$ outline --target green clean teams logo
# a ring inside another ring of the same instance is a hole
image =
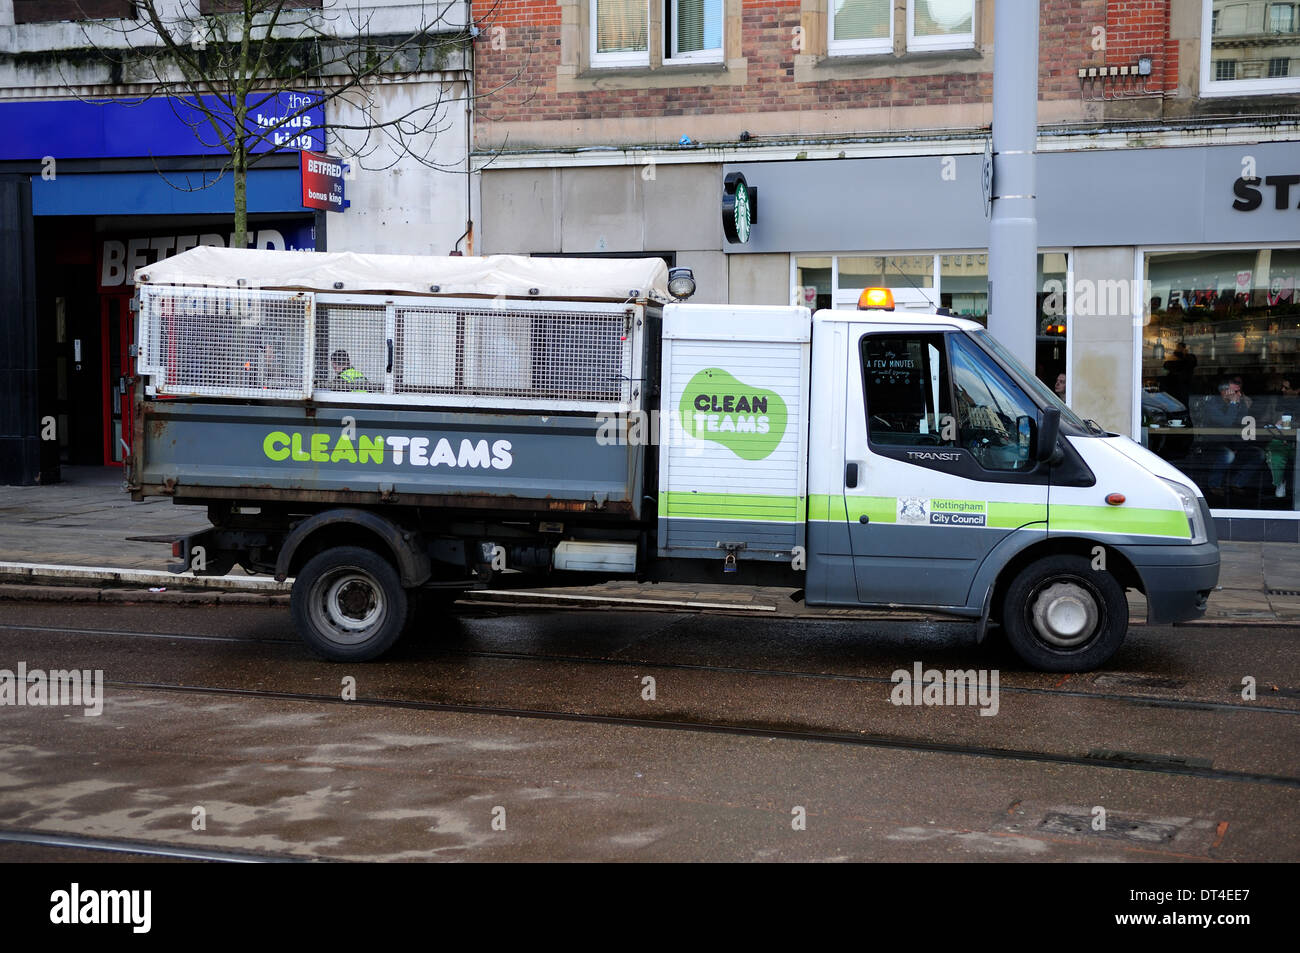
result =
[[[786,404],[777,392],[747,385],[728,372],[718,368],[705,368],[696,373],[685,387],[679,405],[683,430],[692,437],[716,442],[726,447],[743,459],[753,461],[762,460],[773,453],[785,435],[788,416]]]
[[[513,447],[509,440],[461,439],[458,448],[448,439],[414,435],[358,435],[355,441],[345,434],[336,435],[320,431],[308,433],[273,431],[266,434],[262,441],[262,450],[267,459],[277,462],[285,461],[340,464],[389,464],[397,466],[468,468],[507,470],[513,465]]]

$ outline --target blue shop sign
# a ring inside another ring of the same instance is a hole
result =
[[[194,99],[158,98],[140,101],[108,100],[101,102],[70,100],[0,103],[0,123],[7,133],[0,140],[0,160],[151,157],[226,154],[207,116]],[[253,152],[324,150],[324,107],[320,92],[282,92],[278,94],[256,94],[249,96],[245,126],[257,140],[252,146]],[[234,115],[218,103],[217,121],[233,129]],[[205,104],[219,102],[211,97],[202,97]]]

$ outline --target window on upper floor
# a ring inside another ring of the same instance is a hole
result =
[[[135,15],[134,4],[129,0],[13,0],[14,24],[103,19],[133,19]]]
[[[721,63],[724,57],[723,42],[723,0],[590,0],[590,64],[594,67],[649,67],[651,63],[650,51],[662,42],[661,62],[668,65],[683,63]],[[651,18],[650,3],[661,4],[654,9],[660,16]]]
[[[723,0],[667,0],[665,7],[665,33],[668,38],[666,58],[673,61],[721,61],[723,57],[722,37],[723,19]]]
[[[1293,75],[1289,61],[1300,57],[1300,3],[1292,2],[1244,3],[1237,0],[1203,0],[1203,20],[1201,46],[1201,96],[1230,96],[1293,94],[1300,90],[1300,76]]]
[[[905,12],[905,35],[895,36],[895,5],[893,0],[827,0],[828,43],[827,51],[831,56],[969,49],[974,47],[975,0],[907,0]]]
[[[881,53],[893,51],[893,21],[892,0],[829,0],[828,22],[829,26],[828,52],[832,55]]]
[[[907,50],[944,50],[970,48],[974,46],[974,0],[909,0],[907,7]]]

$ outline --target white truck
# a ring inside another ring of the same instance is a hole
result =
[[[213,527],[175,543],[176,569],[225,574],[235,565],[293,581],[295,627],[324,658],[358,660],[379,656],[408,628],[438,625],[438,616],[415,616],[416,595],[454,597],[477,587],[584,585],[612,577],[796,588],[809,605],[925,609],[972,621],[980,638],[996,623],[1027,665],[1050,671],[1092,670],[1112,657],[1128,631],[1127,588],[1145,593],[1151,623],[1183,621],[1201,615],[1219,574],[1218,548],[1204,496],[1181,473],[1129,439],[1080,420],[978,324],[940,312],[898,313],[886,291],[865,291],[858,311],[688,304],[693,279],[654,260],[437,258],[199,248],[138,271],[139,356],[129,483],[135,499],[160,494],[207,507]]]

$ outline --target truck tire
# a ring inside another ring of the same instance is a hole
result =
[[[1088,557],[1060,554],[1038,560],[1020,571],[1007,590],[1002,607],[1002,624],[1008,642],[1021,659],[1037,670],[1056,672],[1082,672],[1104,665],[1119,649],[1127,632],[1129,611],[1124,589],[1110,573],[1093,569]]]
[[[372,551],[357,547],[345,546],[328,549],[314,556],[297,575],[291,593],[291,612],[297,632],[315,654],[331,661],[366,661],[382,655],[399,639],[407,624],[410,602],[396,569],[390,562]]]

